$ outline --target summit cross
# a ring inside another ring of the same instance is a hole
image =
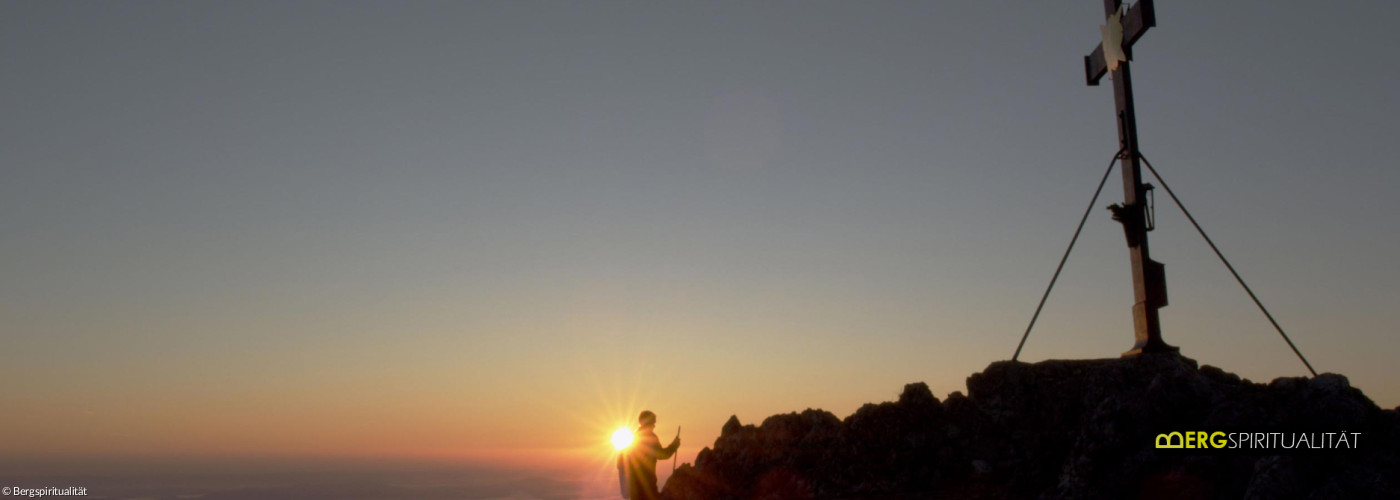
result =
[[[1135,345],[1122,356],[1158,352],[1174,352],[1179,349],[1167,344],[1162,340],[1158,309],[1167,305],[1164,265],[1150,258],[1147,233],[1152,228],[1146,203],[1151,186],[1143,184],[1129,66],[1132,56],[1132,46],[1147,30],[1156,25],[1152,0],[1140,0],[1124,11],[1121,0],[1103,0],[1106,22],[1101,28],[1103,42],[1084,58],[1087,85],[1096,86],[1105,74],[1112,75],[1121,154],[1120,161],[1124,191],[1124,202],[1111,207],[1113,218],[1122,224],[1128,244],[1133,274],[1135,303],[1133,307]]]

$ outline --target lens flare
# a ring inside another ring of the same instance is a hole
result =
[[[633,441],[633,434],[631,430],[626,427],[622,427],[614,431],[610,438],[615,450],[620,451],[630,446]]]

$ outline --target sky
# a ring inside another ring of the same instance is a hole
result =
[[[682,463],[711,443],[730,414],[747,423],[813,406],[844,417],[865,403],[895,399],[906,382],[925,381],[941,399],[992,362],[1009,359],[1117,143],[1111,86],[1086,87],[1081,59],[1100,41],[1101,2],[740,2],[665,4],[641,2],[4,2],[0,11],[0,343],[0,442],[4,459],[64,464],[79,457],[310,457],[462,460],[539,469],[583,463],[605,471],[608,433],[646,408],[657,412],[663,441],[682,425]],[[1158,25],[1134,46],[1133,74],[1141,148],[1319,371],[1342,373],[1383,408],[1400,404],[1400,375],[1395,366],[1400,241],[1394,204],[1400,173],[1388,144],[1400,134],[1394,2],[1192,2],[1158,4]],[[1161,312],[1164,338],[1189,357],[1257,381],[1308,373],[1165,195],[1150,248],[1166,268],[1170,305]],[[1020,359],[1115,357],[1132,346],[1131,274],[1120,227],[1096,207]],[[1116,180],[1096,204],[1122,201]]]

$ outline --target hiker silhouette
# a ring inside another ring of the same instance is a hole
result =
[[[660,497],[657,486],[656,461],[669,458],[675,453],[681,443],[678,435],[668,447],[661,447],[657,436],[654,431],[656,416],[652,411],[643,411],[638,418],[639,428],[635,433],[632,445],[621,453],[618,459],[618,467],[624,478],[624,495],[631,500],[655,500]]]

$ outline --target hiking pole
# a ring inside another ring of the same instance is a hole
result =
[[[676,465],[678,461],[678,452],[679,446],[677,446],[676,453],[673,454],[673,468],[672,472],[674,473],[676,469]],[[677,435],[676,434],[677,440],[682,426],[678,426]]]

